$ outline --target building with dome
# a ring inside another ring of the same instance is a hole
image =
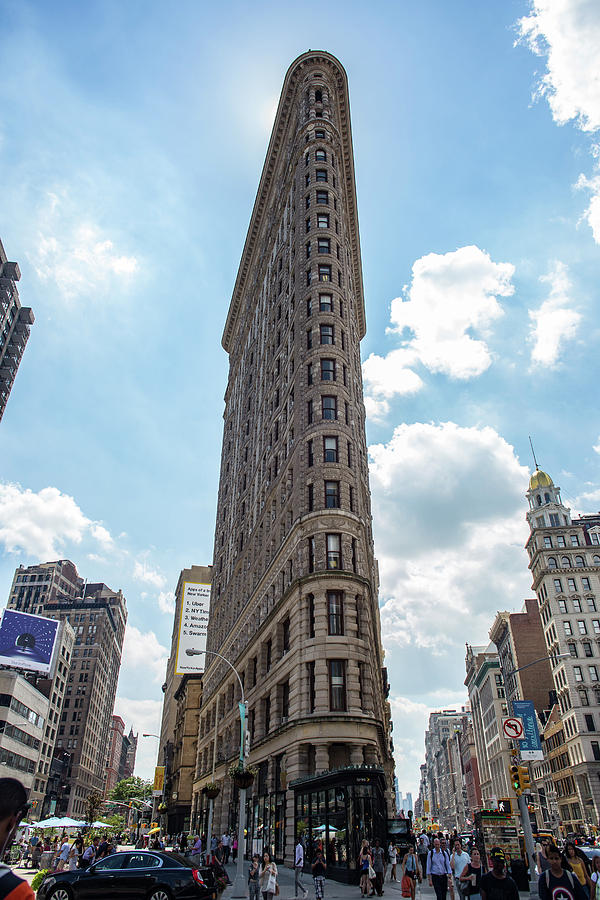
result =
[[[326,850],[328,877],[354,878],[361,839],[387,838],[386,814],[393,815],[393,766],[389,690],[380,631],[377,564],[373,547],[360,348],[366,329],[347,75],[337,59],[324,51],[309,51],[298,58],[287,71],[222,340],[229,357],[207,647],[229,659],[239,671],[248,705],[249,761],[258,771],[247,799],[248,850],[270,849],[277,861],[293,865],[296,839],[305,841],[308,861],[318,841]],[[192,826],[202,833],[208,825],[207,783],[217,781],[221,790],[214,803],[214,833],[236,826],[239,796],[226,770],[238,757],[240,685],[226,663],[209,655],[203,681],[192,811]]]
[[[545,749],[549,757],[563,835],[584,830],[590,834],[600,821],[600,513],[572,518],[570,510],[563,503],[559,489],[549,474],[537,468],[529,481],[527,518],[531,531],[526,546],[548,654],[552,657],[551,668],[557,700],[545,736]]]

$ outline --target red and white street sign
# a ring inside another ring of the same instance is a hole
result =
[[[524,736],[524,728],[522,719],[515,717],[504,717],[502,720],[502,729],[505,737],[510,740],[521,740]]]

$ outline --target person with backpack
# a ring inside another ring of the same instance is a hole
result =
[[[538,882],[538,891],[540,900],[560,900],[588,900],[588,897],[580,881],[571,871],[563,868],[563,858],[559,849],[551,844],[546,850],[546,856],[550,864],[550,868],[540,874]]]
[[[463,897],[472,900],[480,900],[480,888],[481,878],[484,873],[480,852],[477,847],[473,847],[471,857],[460,873],[458,873],[458,868],[455,868],[455,876],[458,875],[458,883],[460,883],[460,890]]]
[[[429,885],[434,888],[437,900],[445,900],[448,892],[448,881],[452,873],[450,865],[450,858],[447,850],[441,848],[440,838],[436,837],[433,842],[433,847],[429,852],[427,858],[426,873]]]

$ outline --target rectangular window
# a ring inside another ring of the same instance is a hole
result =
[[[544,547],[547,548],[552,548],[552,539],[551,537],[546,535],[545,537],[544,535]]]
[[[308,363],[307,366],[307,384],[308,386],[312,385],[313,381],[312,368],[312,363]]]
[[[339,481],[325,481],[325,508],[340,508],[340,485]]]
[[[568,621],[564,621],[563,624],[564,628],[564,632],[566,636],[571,636],[573,632],[572,633],[572,628],[570,622]]]
[[[585,620],[578,620],[578,625],[579,633],[583,635],[583,634],[587,634],[587,629]]]
[[[560,524],[559,518],[558,514],[554,513],[550,513],[549,516],[550,522],[550,526],[554,527],[558,527]]]
[[[312,348],[312,329],[308,329],[306,332],[306,345],[308,351]]]
[[[320,332],[320,341],[321,345],[333,345],[335,342],[334,326],[326,324],[320,324],[319,328]]]
[[[568,646],[568,650],[572,658],[577,658],[578,656],[577,645],[574,643],[569,643]]]
[[[356,538],[352,538],[351,546],[352,548],[352,560],[351,558],[353,572],[357,573],[357,542]]]
[[[594,633],[600,635],[600,620],[594,620],[592,621],[593,629]]]
[[[327,169],[317,169],[315,175],[317,182],[327,182],[328,180]]]
[[[305,185],[307,188],[310,184],[310,173],[306,173],[305,178]]]
[[[285,681],[281,686],[281,712],[282,718],[287,718],[289,714],[289,681]]]
[[[318,162],[325,162],[326,160],[326,151],[323,149],[317,149],[315,152],[315,160]]]
[[[314,638],[315,634],[315,617],[314,598],[313,594],[309,594],[308,597],[309,628],[309,638]]]
[[[282,647],[283,651],[288,651],[289,649],[290,625],[290,621],[288,617],[282,624]]]
[[[265,734],[268,734],[270,729],[270,698],[268,697],[263,700],[264,720],[264,730]]]
[[[347,464],[349,468],[352,468],[353,459],[352,452],[352,445],[350,441],[348,441],[347,446]]]
[[[306,271],[306,286],[310,286],[312,279],[312,273],[310,269]]]
[[[265,657],[265,671],[268,672],[270,671],[272,659],[272,643],[269,639],[266,644]]]
[[[579,546],[579,538],[577,534],[571,534],[570,536],[570,540],[571,546],[575,547]]]
[[[319,213],[317,216],[317,228],[329,228],[329,214]]]
[[[308,399],[307,404],[307,422],[308,424],[312,424],[313,420],[313,401]]]
[[[311,536],[308,540],[308,571],[312,573],[315,567],[315,538]]]
[[[333,359],[324,358],[320,360],[321,381],[335,381],[336,379],[335,360]]]
[[[574,677],[576,682],[581,682],[583,681],[583,677],[582,670],[580,666],[575,666],[573,667]]]
[[[330,703],[330,711],[346,711],[345,660],[329,660]]]
[[[305,246],[306,248],[306,257],[308,260],[311,256],[311,243],[312,242],[308,241]]]
[[[324,462],[333,463],[338,463],[338,438],[334,436],[325,436],[323,439]]]
[[[554,587],[555,593],[561,593],[562,591],[562,584],[560,579],[556,578],[552,581],[554,581]]]
[[[588,577],[582,577],[581,582],[582,580],[582,586],[583,590],[588,591],[591,589],[590,586],[590,581]]]
[[[331,294],[319,294],[319,308],[320,312],[333,312],[333,300]]]
[[[562,614],[566,614],[568,612],[567,605],[567,601],[563,599],[559,599],[558,602],[559,610]]]
[[[568,583],[568,589],[573,592],[576,592],[577,588],[576,586],[576,582],[574,578],[569,578],[567,579]]]
[[[321,204],[328,205],[328,191],[324,190],[317,190],[316,195],[316,200],[317,204]]]
[[[562,548],[566,547],[565,537],[562,535],[558,535],[557,538],[557,547]]]
[[[319,238],[317,244],[319,254],[330,254],[330,240],[327,238]]]
[[[354,488],[350,484],[349,489],[349,507],[351,512],[354,512]]]
[[[586,727],[588,731],[593,731],[595,730],[594,719],[592,714],[586,714],[585,717]]]
[[[307,194],[305,198],[305,208],[308,210],[310,207],[310,194]]]
[[[306,217],[305,228],[305,232],[308,233],[310,232],[311,228],[311,220],[309,216],[307,219]]]
[[[597,667],[595,666],[588,666],[589,670],[590,678],[591,681],[596,682],[598,681],[598,676]]]
[[[314,713],[315,709],[316,688],[315,681],[315,662],[313,661],[307,663],[308,687],[308,698],[309,702],[308,705],[310,713]]]
[[[337,420],[337,398],[334,396],[322,396],[322,418],[325,420]]]
[[[307,498],[308,512],[313,511],[314,507],[314,486],[312,483],[307,485]]]
[[[331,282],[331,265],[326,265],[320,264],[318,267],[318,276],[320,282]]]
[[[312,467],[314,463],[314,444],[312,439],[307,442],[307,457],[308,467]]]
[[[593,649],[591,644],[587,642],[584,642],[583,645],[585,657],[592,657],[593,655]]]
[[[328,631],[329,635],[344,635],[343,607],[343,594],[339,591],[327,591],[328,625]]]
[[[593,756],[595,760],[600,760],[600,746],[598,742],[596,741],[592,741],[591,743],[592,753],[593,751]]]
[[[339,534],[326,534],[327,569],[342,569],[341,546],[341,538]],[[330,632],[330,634],[335,632]]]

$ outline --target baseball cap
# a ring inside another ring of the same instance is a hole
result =
[[[490,852],[490,859],[500,859],[505,860],[505,854],[503,850],[499,847],[493,847]]]

